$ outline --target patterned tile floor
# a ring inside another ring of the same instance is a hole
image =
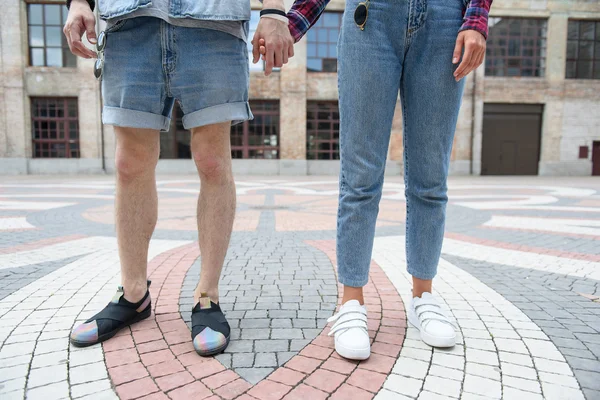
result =
[[[557,399],[600,400],[600,183],[597,179],[491,178],[455,178],[450,181],[447,232],[434,290],[459,330],[459,344],[448,350],[433,349],[420,342],[417,331],[406,322],[405,305],[410,299],[410,276],[405,272],[404,239],[405,206],[402,179],[388,178],[384,189],[366,298],[373,355],[367,362],[351,362],[338,358],[324,326],[338,304],[340,291],[336,280],[335,241],[337,182],[333,177],[293,178],[242,178],[237,181],[238,207],[231,245],[226,259],[220,288],[221,302],[232,326],[232,341],[226,352],[214,358],[201,358],[192,351],[189,329],[191,297],[200,268],[200,253],[196,242],[195,211],[198,182],[192,177],[159,179],[159,219],[150,249],[149,270],[155,309],[151,318],[128,329],[102,345],[79,349],[68,345],[69,329],[105,305],[119,283],[119,265],[113,222],[114,182],[109,177],[73,177],[65,178],[0,178],[0,399],[238,399],[242,400],[317,399]]]

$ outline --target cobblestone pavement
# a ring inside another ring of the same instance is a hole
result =
[[[105,344],[81,349],[68,345],[69,329],[104,306],[119,284],[119,264],[113,221],[114,182],[108,177],[29,178],[0,178],[0,399],[237,399],[243,400],[316,399],[508,399],[600,399],[600,183],[597,179],[491,178],[455,178],[450,181],[447,232],[434,290],[459,330],[459,341],[453,349],[433,349],[420,342],[417,330],[407,324],[404,306],[410,299],[410,276],[405,272],[404,235],[405,203],[401,178],[389,178],[385,185],[366,295],[373,357],[361,363],[339,359],[325,328],[338,303],[340,290],[336,280],[335,234],[337,207],[337,180],[332,177],[292,178],[242,178],[237,181],[238,210],[220,287],[221,303],[232,326],[232,341],[226,352],[213,358],[200,358],[192,349],[189,328],[192,295],[200,269],[195,216],[198,182],[190,176],[159,179],[159,221],[150,247],[149,272],[154,309],[152,317],[125,330]]]

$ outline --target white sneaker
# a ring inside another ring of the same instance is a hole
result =
[[[360,304],[357,300],[351,300],[342,305],[338,313],[328,319],[328,322],[335,322],[328,335],[330,336],[335,335],[335,350],[341,356],[348,359],[357,360],[366,360],[370,355],[370,340],[367,325],[367,311],[365,306]]]
[[[431,293],[426,292],[420,297],[414,297],[411,302],[411,305],[408,311],[408,321],[419,330],[421,338],[427,345],[434,347],[453,347],[456,343],[456,333],[454,327],[443,312],[439,304]]]

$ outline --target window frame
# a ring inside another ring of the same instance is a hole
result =
[[[26,1],[26,18],[27,34],[26,32],[28,52],[27,53],[27,63],[28,67],[63,68],[77,68],[77,57],[71,53],[66,40],[62,31],[63,25],[67,15],[68,11],[64,3],[48,1]],[[59,27],[61,31],[61,46],[47,46],[46,31],[46,26]],[[59,7],[60,13],[60,25],[47,25],[45,21],[45,6],[55,6]],[[47,58],[46,49],[49,48],[61,49],[61,66],[51,66],[47,65]],[[42,27],[44,45],[41,47],[31,45],[31,27]],[[42,20],[42,24],[30,24],[30,7],[33,5],[40,5],[42,10],[41,16]],[[32,49],[43,49],[43,65],[33,65]],[[75,65],[71,66],[67,66],[67,57],[71,57]]]
[[[32,145],[31,154],[32,158],[45,159],[81,158],[78,100],[78,97],[68,97],[34,96],[30,97],[31,117],[31,141]],[[61,131],[59,122],[64,122],[63,134],[63,138],[52,139],[48,138],[35,138],[42,135],[36,135],[36,122],[57,122],[57,137]],[[39,105],[38,101],[45,101],[47,110],[50,101],[56,101],[56,104],[63,104],[64,117],[36,116],[38,110],[42,109]],[[36,149],[36,144],[65,144],[65,157],[42,156],[36,154],[41,153],[40,149]],[[70,122],[76,122],[77,139],[70,139]],[[69,104],[74,101],[76,113],[74,117],[69,117]],[[77,151],[77,156],[72,156],[72,151]]]
[[[567,33],[567,49],[565,57],[565,79],[572,80],[600,80],[600,19],[583,19],[571,18],[568,20]],[[592,23],[594,27],[593,38],[591,39],[581,39],[581,23],[584,22]],[[579,59],[579,50],[582,42],[587,42],[591,43],[592,51],[592,59]],[[591,62],[591,77],[584,77],[578,76],[580,62]],[[570,42],[576,42],[577,54],[575,58],[569,58],[569,46]],[[577,24],[577,37],[575,40],[569,36],[571,31],[570,26],[575,23]],[[570,62],[574,63],[575,69],[575,76],[569,76],[569,70],[568,66]],[[595,67],[598,67],[598,76],[595,76]]]
[[[548,26],[548,18],[500,16],[500,17],[490,17],[490,33],[486,53],[484,71],[485,77],[512,78],[544,78],[546,74],[546,66],[548,42],[547,38]],[[499,36],[493,33],[493,25],[495,20],[522,21],[519,30],[519,35],[511,34],[510,27],[506,28],[506,35]],[[538,33],[534,36],[526,36],[523,34],[525,29],[533,27],[529,25],[522,24],[523,21],[535,21],[541,24],[536,26]],[[510,44],[512,40],[519,40],[518,44],[519,56],[510,56]],[[495,56],[494,51],[503,47],[505,51],[505,55]],[[528,39],[533,40],[533,46],[524,46],[523,39]],[[532,49],[533,56],[523,56],[524,49]],[[509,70],[514,68],[519,68],[519,75],[514,75],[509,74]],[[519,66],[515,67],[509,65],[511,60],[519,60]],[[500,67],[496,67],[494,62],[501,59],[504,64]],[[531,66],[523,66],[523,60],[532,60]],[[496,41],[504,39],[506,43],[502,46],[496,45]],[[523,75],[523,70],[531,70],[531,75]],[[503,74],[499,75],[494,72],[498,70],[504,70]],[[541,31],[542,35],[538,35]]]
[[[232,138],[234,131],[241,129],[242,145],[234,144],[232,139],[231,148],[232,159],[280,159],[281,128],[280,111],[280,100],[250,100],[250,105],[256,121],[256,116],[267,116],[276,117],[277,120],[276,125],[277,146],[261,145],[249,145],[250,131],[250,125],[254,121],[245,121],[232,127],[230,134]],[[264,155],[266,152],[275,150],[277,153],[276,157],[269,158],[261,157],[263,158],[250,157],[250,151],[260,151],[261,149]],[[259,105],[266,105],[264,104],[275,105],[274,109],[261,109]],[[266,138],[265,129],[266,126],[263,120],[262,127],[262,133],[261,137]],[[234,157],[234,152],[242,151],[242,157]]]
[[[339,127],[340,122],[339,115],[339,101],[317,101],[307,101],[306,152],[306,159],[318,161],[321,160],[340,160],[339,137],[340,130]],[[329,139],[320,139],[318,134],[322,131],[317,126],[322,122],[327,122],[330,124],[329,129]],[[317,146],[321,143],[331,143],[330,150],[319,150]],[[318,114],[323,112],[329,112],[330,118],[326,120],[318,118]],[[311,151],[310,140],[311,133],[316,138],[312,141],[316,148]],[[309,113],[314,112],[317,117],[316,119],[309,119]],[[328,154],[329,158],[319,158],[318,154]],[[309,129],[309,123],[315,124],[316,129]],[[334,128],[336,122],[338,126],[337,135],[337,139],[335,139],[336,130]],[[332,117],[336,112],[338,116],[337,120]],[[327,109],[320,107],[325,105]]]
[[[308,73],[337,73],[338,64],[337,63],[338,58],[337,51],[334,58],[329,54],[329,46],[333,44],[337,47],[337,39],[333,42],[329,40],[331,30],[337,29],[338,36],[341,29],[343,13],[342,11],[337,11],[333,10],[331,11],[327,10],[311,28],[307,34],[307,47],[306,68]],[[320,24],[324,24],[325,18],[327,14],[336,15],[339,23],[336,28],[332,27],[321,26]],[[324,70],[324,60],[336,60],[336,67],[334,71],[330,71]],[[318,59],[321,63],[321,70],[313,70],[309,68],[310,59]],[[319,44],[325,44],[328,49],[327,51],[328,55],[327,57],[318,57],[318,48]],[[325,42],[319,41],[318,35],[320,30],[326,30],[328,39]],[[317,55],[313,57],[309,55],[309,48],[312,44],[315,46]],[[311,40],[310,36],[314,34],[316,41]]]

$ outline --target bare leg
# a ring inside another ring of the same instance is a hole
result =
[[[159,155],[159,131],[149,130],[115,127],[116,141],[116,187],[115,208],[117,236],[121,267],[122,283],[126,300],[135,303],[142,299],[147,289],[147,262],[149,242],[157,221],[157,197],[155,177],[155,169]]]
[[[413,277],[413,288],[412,293],[413,297],[421,297],[424,292],[432,293],[432,280],[423,280]]]
[[[218,283],[229,243],[235,214],[236,202],[236,195],[231,163],[230,134],[231,123],[227,122],[193,129],[191,143],[193,157],[200,177],[201,185],[197,216],[198,222],[199,242],[201,254],[201,269],[200,280],[194,294],[194,299],[196,303],[202,293],[206,293],[216,304],[219,298]]]
[[[347,301],[352,300],[358,300],[361,305],[364,305],[363,289],[362,287],[358,287],[344,286],[342,304],[345,304]]]

